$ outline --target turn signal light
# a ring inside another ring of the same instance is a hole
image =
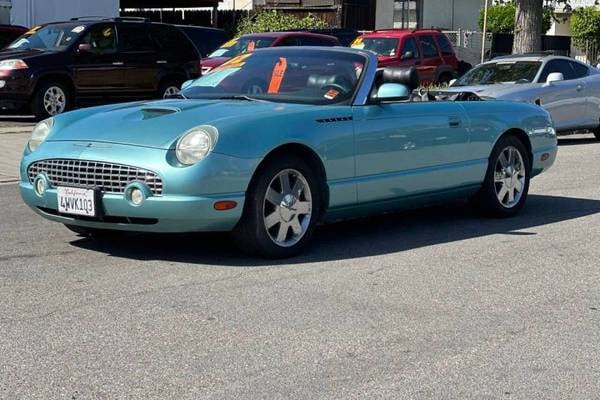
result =
[[[215,203],[214,204],[214,209],[218,211],[223,211],[230,210],[236,207],[237,206],[237,202],[233,201],[219,201]]]

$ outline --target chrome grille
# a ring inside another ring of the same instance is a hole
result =
[[[127,185],[133,181],[140,181],[145,183],[156,197],[162,195],[162,180],[157,174],[151,171],[135,167],[112,163],[85,160],[63,159],[49,159],[36,162],[28,167],[28,179],[32,184],[36,176],[41,173],[45,174],[53,187],[60,186],[69,186],[93,188],[98,188],[107,193],[123,193]]]

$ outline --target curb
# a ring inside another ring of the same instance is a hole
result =
[[[31,127],[22,127],[0,128],[0,135],[7,134],[30,134],[33,128],[33,126]]]

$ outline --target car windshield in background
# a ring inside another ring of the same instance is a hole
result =
[[[528,83],[533,81],[542,63],[538,61],[501,61],[494,63],[490,63],[479,65],[468,72],[456,82],[453,86],[487,85],[501,83]]]
[[[226,43],[209,55],[209,58],[214,57],[234,57],[246,52],[250,52],[256,49],[270,47],[275,40],[273,37],[240,37],[232,40]]]
[[[352,48],[368,50],[375,52],[379,55],[392,57],[391,56],[396,56],[399,40],[394,38],[363,38],[359,37],[353,42],[351,46]]]
[[[85,26],[76,24],[55,24],[42,27],[38,27],[34,28],[8,46],[8,49],[19,49],[24,50],[28,49],[49,50],[63,50],[76,40],[86,28]]]
[[[321,105],[348,102],[353,96],[367,60],[363,55],[340,52],[331,52],[295,49],[291,50],[270,51],[247,53],[234,58],[195,81],[181,92],[184,97],[198,99],[225,99],[258,100]]]

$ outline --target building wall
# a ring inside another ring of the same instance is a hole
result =
[[[253,0],[223,0],[223,2],[219,4],[218,10],[232,10],[234,7],[234,2],[235,4],[235,9],[238,10],[252,10],[253,8]]]
[[[10,24],[10,18],[11,2],[9,1],[3,0],[5,1],[0,1],[0,24]]]
[[[449,30],[455,30],[460,29],[474,31],[479,31],[478,23],[480,10],[483,8],[484,0],[414,0],[406,3],[404,15],[409,24],[404,26],[405,28],[424,27],[430,27],[434,26]],[[394,27],[402,27],[399,19],[402,17],[400,2],[392,0],[377,0],[376,25],[378,29]],[[486,0],[491,4],[492,0]]]
[[[30,27],[38,24],[69,19],[73,17],[84,16],[105,16],[110,17],[119,15],[119,0],[17,0],[12,2],[11,19],[11,23]]]

